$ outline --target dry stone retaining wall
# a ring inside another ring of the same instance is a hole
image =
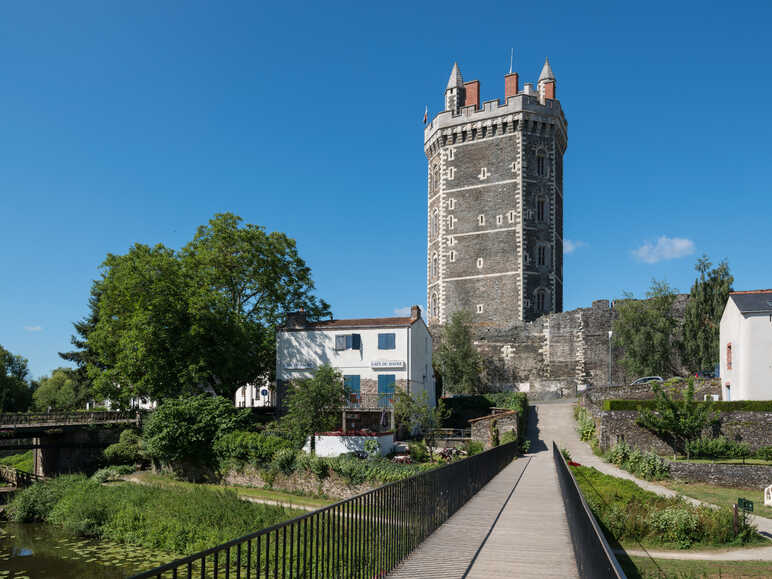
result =
[[[670,462],[670,474],[672,478],[692,482],[698,482],[721,486],[740,487],[764,489],[772,483],[772,466],[712,463]]]

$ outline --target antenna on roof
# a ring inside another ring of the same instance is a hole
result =
[[[513,68],[514,49],[512,47],[511,50],[510,59],[509,74],[512,74]]]

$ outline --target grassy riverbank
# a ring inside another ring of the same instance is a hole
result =
[[[751,500],[754,504],[754,514],[763,517],[772,518],[772,507],[764,505],[763,490],[759,489],[724,487],[702,483],[695,483],[667,480],[659,483],[683,495],[714,504],[731,508],[732,505],[737,503],[740,497]]]
[[[245,502],[232,490],[204,488],[167,487],[126,483],[105,486],[89,480],[82,475],[68,475],[42,483],[38,483],[18,493],[9,507],[9,517],[16,522],[48,522],[85,537],[93,537],[185,554],[194,553],[299,515],[304,512],[283,507]]]
[[[34,466],[33,450],[29,450],[23,453],[11,455],[0,458],[0,464],[8,465],[18,470],[32,473]]]

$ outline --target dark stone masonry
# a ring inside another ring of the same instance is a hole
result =
[[[673,479],[704,483],[721,486],[754,488],[763,489],[772,484],[772,466],[743,464],[700,463],[670,462],[670,474]]]

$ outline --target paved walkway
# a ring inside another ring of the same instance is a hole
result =
[[[589,444],[580,440],[576,430],[573,412],[574,400],[537,405],[541,422],[549,425],[551,435],[560,447],[569,449],[573,460],[583,465],[594,467],[604,473],[617,477],[631,480],[641,487],[662,496],[679,496],[679,493],[655,483],[637,478],[632,474],[604,461],[593,453]],[[649,551],[649,555],[659,558],[714,560],[772,560],[772,546],[766,546],[714,551]],[[750,515],[750,519],[757,527],[762,535],[772,538],[772,519]],[[692,504],[715,506],[689,497],[683,497]],[[644,551],[628,551],[628,555],[647,556]]]
[[[431,536],[388,577],[397,578],[451,578],[489,579],[518,577],[567,578],[578,577],[573,550],[551,449],[552,433],[548,425],[531,421],[528,426],[533,452],[509,465]]]

